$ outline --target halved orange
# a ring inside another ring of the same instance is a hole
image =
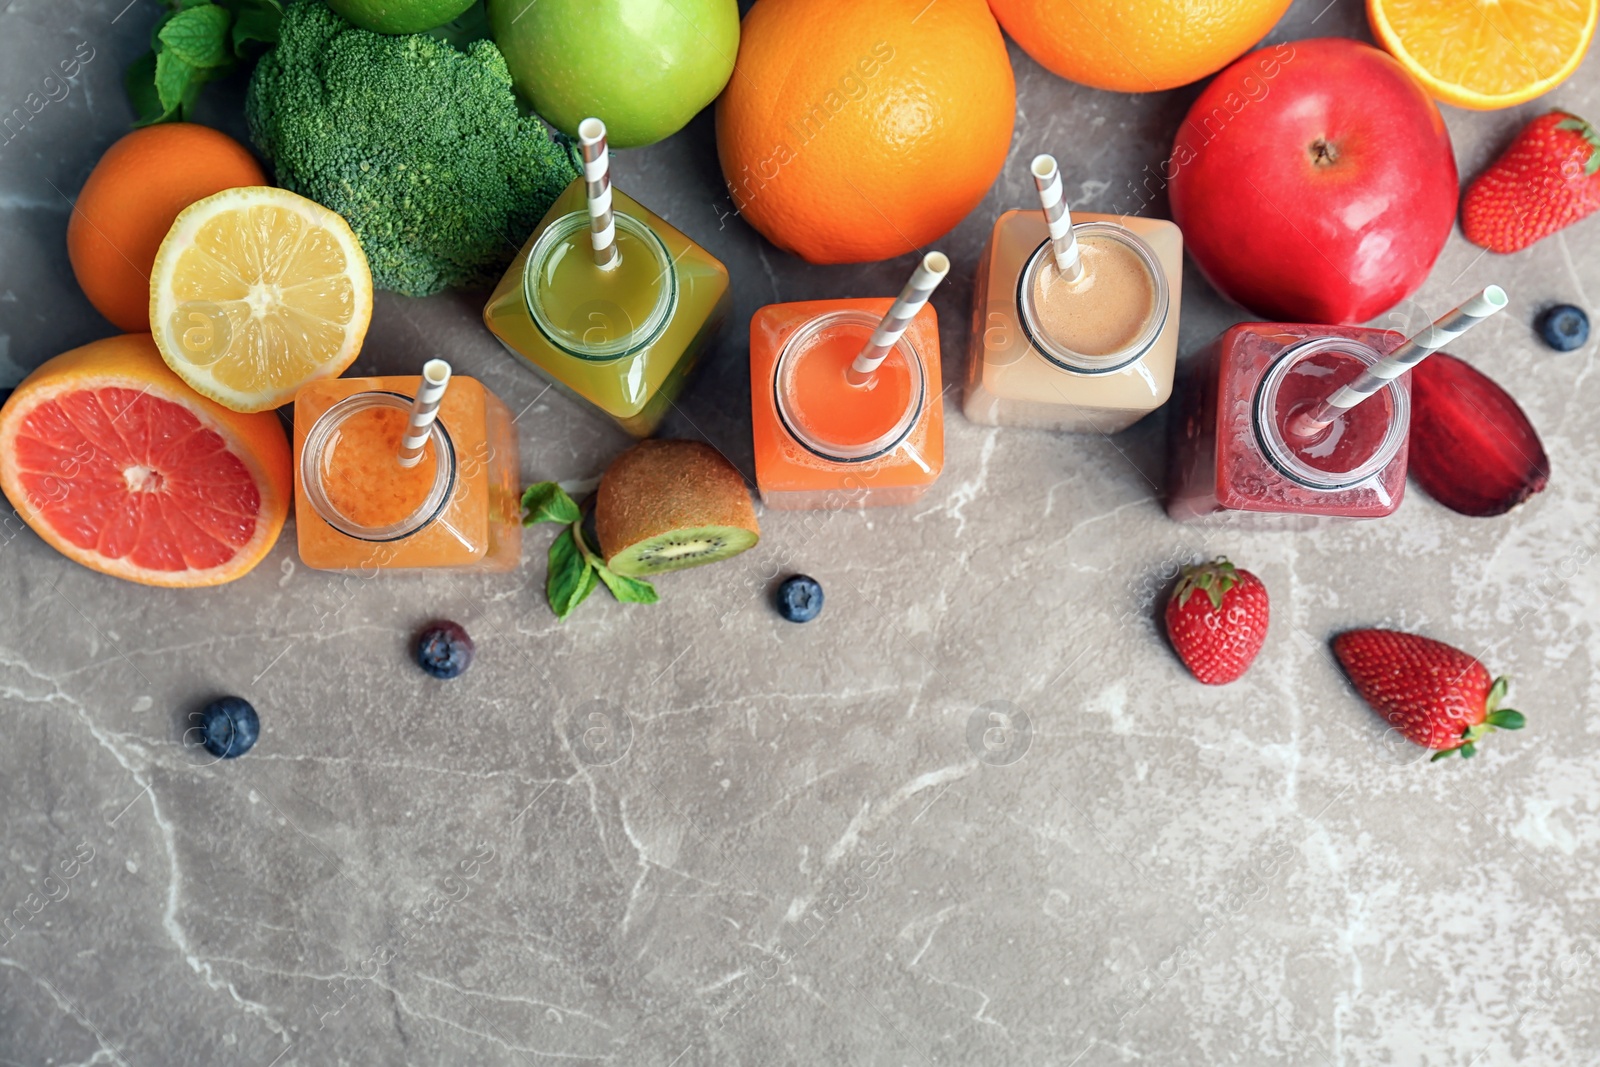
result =
[[[164,364],[150,334],[131,334],[98,341],[52,358],[27,377],[0,410],[0,487],[19,514],[40,537],[70,559],[101,572],[148,585],[186,587],[221,584],[246,574],[271,550],[286,519],[292,497],[292,463],[284,427],[275,413],[239,414],[196,394]]]
[[[1582,61],[1592,41],[1600,13],[1600,0],[1368,0],[1369,21],[1376,37],[1438,100],[1468,109],[1487,110],[1513,107],[1546,93],[1570,76]]]
[[[254,412],[288,403],[302,384],[342,373],[358,355],[372,312],[372,283],[367,261],[356,236],[339,214],[285,189],[241,186],[196,201],[178,215],[157,253],[151,276],[150,325],[165,362],[196,391],[236,411]]]

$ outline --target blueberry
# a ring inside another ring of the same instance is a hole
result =
[[[1580,308],[1570,305],[1556,305],[1542,313],[1536,323],[1541,338],[1549,347],[1562,352],[1572,351],[1582,347],[1587,342],[1590,330],[1588,317]]]
[[[416,660],[421,668],[436,679],[452,679],[464,673],[471,664],[475,649],[472,639],[460,625],[449,621],[439,621],[431,624],[419,635],[416,647]]]
[[[823,608],[824,594],[822,587],[815,579],[805,575],[794,575],[783,581],[777,590],[777,608],[782,617],[792,622],[803,623],[815,619]]]
[[[202,744],[212,755],[225,759],[237,758],[252,748],[259,736],[259,719],[256,711],[249,703],[241,698],[229,696],[217,699],[206,706],[198,715],[202,732]]]

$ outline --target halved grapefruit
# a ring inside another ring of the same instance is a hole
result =
[[[0,487],[18,513],[41,538],[69,558],[98,571],[147,585],[193,587],[221,584],[243,576],[265,556],[278,538],[292,500],[292,464],[286,433],[276,413],[241,414],[197,394],[166,366],[150,334],[131,334],[95,342],[48,360],[21,383],[0,411]]]

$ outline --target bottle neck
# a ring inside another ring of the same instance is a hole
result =
[[[459,474],[453,443],[442,420],[432,423],[422,463],[412,469],[401,468],[398,462],[398,442],[390,440],[389,428],[402,433],[414,398],[397,393],[375,391],[352,394],[326,410],[308,431],[300,454],[299,473],[308,501],[318,517],[343,535],[367,542],[392,542],[412,536],[432,523],[447,505]]]
[[[845,372],[881,322],[879,317],[864,311],[844,310],[821,314],[803,323],[787,338],[774,365],[772,386],[779,419],[788,435],[799,445],[820,458],[839,463],[861,463],[888,455],[903,443],[920,420],[926,404],[926,371],[909,332],[903,335],[875,373],[878,380],[864,387],[850,384]]]
[[[523,294],[528,313],[543,336],[564,353],[592,362],[609,362],[629,356],[655,342],[675,313],[679,294],[678,274],[673,258],[659,236],[644,222],[620,211],[613,211],[620,257],[613,267],[604,270],[593,262],[589,215],[586,210],[563,215],[548,226],[531,248],[523,270]]]
[[[1107,374],[1125,369],[1144,357],[1161,337],[1170,311],[1171,296],[1166,274],[1153,248],[1127,227],[1111,222],[1076,223],[1073,231],[1081,243],[1088,238],[1114,242],[1128,250],[1142,266],[1149,280],[1151,299],[1148,309],[1140,309],[1141,321],[1128,323],[1130,331],[1138,328],[1131,341],[1113,351],[1097,354],[1076,351],[1052,335],[1045,325],[1039,299],[1042,276],[1055,274],[1052,244],[1048,238],[1031,255],[1020,274],[1016,296],[1019,321],[1032,345],[1047,361],[1062,370],[1081,375]],[[1105,299],[1102,295],[1085,293],[1083,300]]]
[[[1358,340],[1336,337],[1308,339],[1285,350],[1275,359],[1257,386],[1252,415],[1257,441],[1265,457],[1280,473],[1305,489],[1330,492],[1353,488],[1381,473],[1396,457],[1408,437],[1410,410],[1409,393],[1393,381],[1310,438],[1295,437],[1288,429],[1296,416],[1384,357],[1382,352]]]

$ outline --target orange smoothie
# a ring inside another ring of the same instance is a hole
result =
[[[892,299],[816,301],[765,306],[755,314],[751,328],[752,413],[757,483],[764,504],[777,509],[807,509],[908,504],[919,498],[938,477],[943,467],[943,434],[937,318],[932,306],[925,307],[865,385],[851,385],[847,371],[892,303]]]
[[[845,324],[809,338],[785,359],[777,390],[783,400],[781,415],[798,437],[815,442],[834,454],[878,450],[913,416],[920,386],[907,353],[902,348],[893,350],[865,384],[853,385],[846,374],[872,331],[868,326]]]
[[[397,407],[373,407],[354,412],[335,428],[321,454],[322,482],[327,499],[340,514],[358,526],[380,528],[397,525],[418,512],[427,501],[437,476],[438,464],[433,441],[426,442],[422,458],[414,468],[403,468],[398,461],[401,441],[408,423],[407,412]]]
[[[296,395],[294,423],[296,527],[301,560],[311,568],[329,570],[441,569],[471,571],[503,571],[519,564],[521,540],[518,445],[509,409],[477,380],[460,375],[451,379],[421,461],[411,471],[400,468],[397,459],[412,400],[421,380],[416,376],[326,379],[303,386]]]

